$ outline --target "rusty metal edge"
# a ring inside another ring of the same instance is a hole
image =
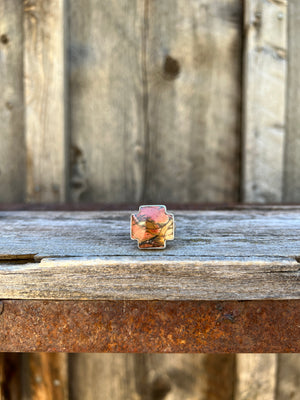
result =
[[[258,353],[300,352],[300,300],[229,301],[77,301],[3,300],[1,304],[0,327],[0,352],[83,352],[158,353],[241,353],[245,352]]]

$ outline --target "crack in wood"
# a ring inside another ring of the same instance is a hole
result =
[[[33,254],[0,254],[0,260],[1,264],[13,264],[11,265],[20,264],[35,263],[39,263],[42,258],[36,257],[37,253]]]
[[[149,180],[149,169],[150,147],[150,138],[149,115],[149,109],[148,111],[149,103],[148,76],[147,65],[147,43],[149,27],[149,0],[144,0],[144,18],[143,22],[142,43],[142,78],[143,100],[143,111],[144,133],[145,149],[143,171],[143,185],[141,193],[142,200],[146,202],[147,192],[147,184]]]

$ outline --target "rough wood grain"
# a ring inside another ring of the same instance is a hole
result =
[[[299,87],[300,83],[299,76],[300,50],[300,3],[296,0],[289,0],[289,11],[288,16],[289,20],[288,27],[288,46],[289,46],[288,61],[287,103],[286,105],[287,121],[287,128],[285,146],[284,184],[284,201],[289,202],[300,202],[300,166],[299,159],[300,149],[299,112],[300,92]]]
[[[300,400],[300,354],[279,354],[278,357],[278,364],[277,387],[277,393],[276,400]]]
[[[157,299],[180,300],[295,299],[300,297],[299,274],[299,251],[300,211],[296,208],[292,211],[250,211],[246,213],[235,211],[195,211],[174,213],[177,224],[174,243],[164,250],[140,251],[129,238],[129,212],[74,212],[1,212],[0,217],[0,227],[2,234],[0,241],[1,266],[0,271],[0,290],[4,298],[59,299]]]
[[[157,400],[161,399],[174,400],[180,400],[184,398],[203,400],[228,400],[232,398],[233,382],[232,377],[234,356],[192,354],[188,356],[184,355],[148,355],[144,354],[136,355],[128,354],[112,355],[95,354],[91,355],[83,354],[70,355],[70,363],[72,367],[70,373],[70,379],[73,388],[71,395],[71,399],[102,400],[110,399],[119,400],[129,399],[134,400]],[[224,377],[221,383],[216,377]]]
[[[21,358],[20,354],[8,353],[0,353],[0,400],[22,400],[21,377]]]
[[[236,376],[235,377],[236,369],[235,371],[236,358],[234,354],[230,355],[226,354],[212,354],[207,356],[204,364],[205,370],[204,378],[208,379],[207,380],[207,391],[205,399],[210,400],[232,400],[234,397],[234,388]]]
[[[277,354],[271,354],[265,355],[257,354],[239,354],[237,357],[237,374],[236,391],[234,399],[237,400],[276,400],[276,391],[277,367]]]
[[[61,353],[55,353],[51,354],[43,353],[24,354],[23,378],[24,384],[23,390],[27,400],[65,400],[69,399],[68,390],[68,372],[67,365],[68,367],[67,354]]]
[[[232,399],[234,379],[234,355],[215,355],[191,354],[188,356],[179,354],[169,355],[153,355],[142,355],[137,359],[140,378],[140,386],[146,396],[141,398],[150,399],[157,399],[180,400],[184,398],[188,398],[202,400],[226,400]]]
[[[27,201],[31,202],[56,201],[64,201],[66,193],[66,168],[68,156],[66,149],[65,118],[66,110],[65,111],[64,42],[64,0],[52,0],[46,2],[42,0],[25,0],[24,5],[24,83],[26,114],[26,144],[27,166]]]
[[[99,257],[110,260],[114,257],[122,257],[126,260],[138,261],[157,260],[161,262],[187,259],[199,261],[229,260],[244,261],[267,261],[272,259],[290,262],[291,257],[300,257],[299,235],[300,231],[300,207],[275,208],[257,207],[258,208],[226,211],[219,210],[205,211],[169,211],[174,214],[176,226],[174,241],[169,241],[166,249],[142,251],[137,248],[137,243],[130,239],[130,211],[79,212],[57,211],[32,211],[0,212],[0,259],[24,258],[32,262],[34,258],[38,260],[44,257]]]
[[[285,137],[285,99],[287,60],[286,62],[287,40],[286,30],[287,24],[287,0],[270,1],[258,0],[246,0],[245,5],[245,51],[244,55],[243,120],[243,200],[247,202],[282,202],[283,188],[284,155]]]
[[[22,1],[18,0],[1,0],[0,5],[0,89],[1,96],[0,117],[0,135],[1,139],[0,152],[0,202],[20,202],[24,201],[25,187],[24,183],[25,179],[25,157],[23,125],[24,120],[23,113],[23,69],[22,64],[23,54],[22,41],[23,37],[22,30]]]
[[[241,72],[241,27],[242,9],[241,2],[236,0],[222,1],[198,0],[186,1],[146,1],[144,51],[145,55],[143,64],[144,78],[145,104],[144,111],[146,144],[145,155],[144,200],[152,202],[224,201],[237,200],[239,188],[239,141],[241,92],[240,88]]]
[[[232,398],[233,381],[231,376],[233,372],[232,363],[234,356],[218,355],[214,356],[197,354],[187,356],[178,354],[174,355],[96,355],[71,355],[70,360],[73,367],[71,371],[71,382],[85,382],[85,384],[73,385],[77,388],[72,393],[72,399],[86,399],[90,400],[119,399],[149,400],[157,399],[180,400],[184,398],[193,398],[201,400],[224,400]],[[216,382],[216,375],[225,379],[221,382]],[[213,368],[214,360],[216,364]],[[218,361],[218,369],[216,366]]]
[[[73,400],[104,400],[108,399],[121,400],[141,400],[145,398],[142,395],[143,388],[139,383],[141,376],[141,371],[137,368],[138,361],[141,356],[130,354],[75,354],[69,356],[70,362],[70,374],[71,390],[70,395]]]
[[[80,200],[113,202],[136,201],[140,200],[143,175],[143,161],[145,146],[143,113],[142,54],[144,1],[125,1],[85,0],[69,1],[70,25],[69,49],[70,65],[70,110],[73,151],[71,177],[71,196],[74,201]]]
[[[72,140],[73,144],[72,195],[74,200],[105,201],[168,201],[225,201],[238,199],[238,176],[240,80],[240,63],[241,59],[240,30],[241,4],[236,0],[230,0],[226,6],[220,1],[213,5],[207,0],[183,2],[121,2],[110,2],[91,0],[84,2],[85,13],[81,11],[82,0],[70,2],[70,52],[71,74],[70,80]]]
[[[171,261],[125,261],[121,259],[115,259],[111,261],[99,259],[92,260],[84,259],[76,261],[62,261],[55,259],[45,259],[39,264],[7,265],[1,265],[0,275],[1,279],[0,288],[2,297],[9,299],[69,299],[146,300],[243,300],[266,299],[298,299],[300,295],[299,274],[299,265],[296,261],[284,262],[279,261],[259,262],[252,261],[244,262],[200,262],[187,260],[181,262]]]
[[[144,394],[143,399],[160,399],[177,400],[185,398],[209,399],[205,396],[207,393],[207,383],[205,367],[205,363],[207,356],[202,354],[192,354],[188,356],[179,354],[169,355],[160,355],[150,354],[148,355],[140,355],[136,361],[138,366],[139,376],[139,385],[140,391]]]

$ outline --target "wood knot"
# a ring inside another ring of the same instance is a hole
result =
[[[168,393],[170,392],[171,388],[171,383],[169,377],[166,375],[159,375],[157,376],[156,376],[152,383],[151,392],[151,399],[154,400],[163,400]]]
[[[5,105],[6,107],[10,112],[13,108],[13,104],[10,102],[6,102]]]
[[[178,61],[169,55],[168,54],[165,58],[163,68],[164,75],[166,79],[170,80],[174,80],[179,75],[180,71],[180,65]]]
[[[2,34],[0,37],[0,41],[1,43],[6,45],[7,44],[9,43],[9,39],[7,35],[6,34]]]

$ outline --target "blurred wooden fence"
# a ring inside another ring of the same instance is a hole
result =
[[[205,202],[300,202],[300,73],[300,2],[296,0],[122,0],[0,0],[0,199],[1,203],[46,202],[172,203]],[[72,399],[154,399],[198,399],[273,400],[300,399],[300,360],[298,355],[59,355],[18,355],[2,354],[0,360],[0,392],[3,399],[30,399],[66,399],[69,391]]]

